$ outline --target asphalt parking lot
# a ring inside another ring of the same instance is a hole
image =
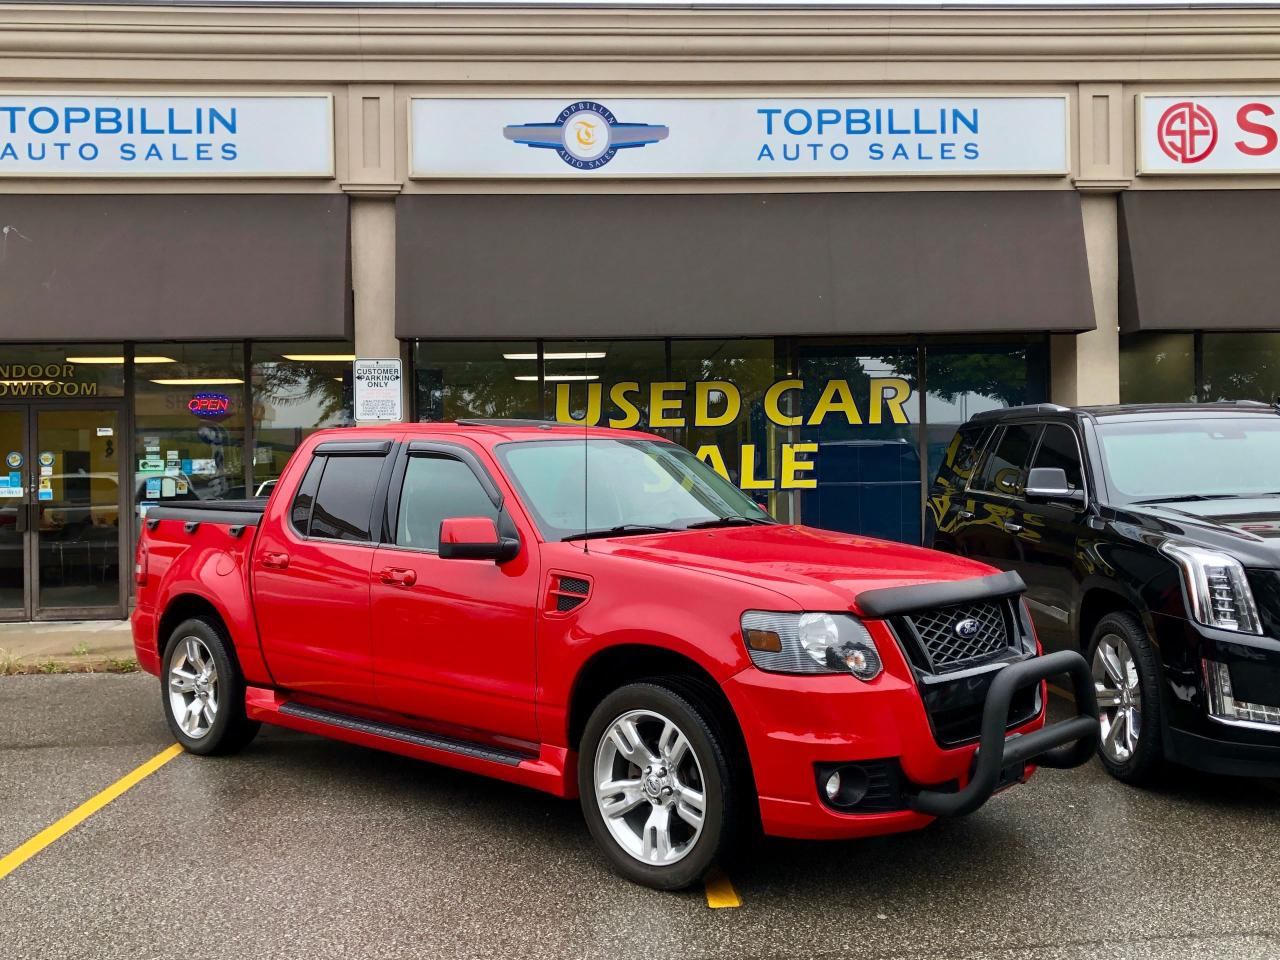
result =
[[[939,823],[918,834],[833,845],[765,840],[728,871],[742,906],[712,910],[702,889],[667,895],[632,886],[609,873],[592,848],[576,805],[516,787],[347,745],[268,728],[242,756],[213,760],[179,755],[0,880],[0,958],[220,957],[661,958],[1184,958],[1280,957],[1280,794],[1272,784],[1184,776],[1155,792],[1137,792],[1111,782],[1094,763],[1079,772],[1046,771],[964,820]],[[160,714],[156,681],[145,674],[0,677],[0,858],[172,743]]]

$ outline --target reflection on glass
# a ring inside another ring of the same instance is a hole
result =
[[[546,341],[544,345],[545,375],[543,402],[547,417],[562,422],[583,422],[619,428],[663,431],[679,422],[679,391],[666,385],[666,348],[663,340],[578,341]],[[675,413],[661,405],[666,397],[674,398]],[[659,407],[657,411],[650,410],[656,388]]]
[[[37,410],[34,444],[38,482],[38,522],[39,606],[45,610],[115,606],[119,601],[119,548],[120,516],[118,416],[114,410]]]
[[[3,484],[0,488],[0,542],[0,614],[19,615],[25,610],[24,577],[24,536],[19,530],[20,511],[26,510],[25,486],[30,466],[26,461],[24,437],[25,410],[2,410],[0,414],[0,454],[6,461],[3,466]]]
[[[801,519],[805,524],[918,544],[921,532],[921,468],[918,450],[920,406],[916,372],[917,348],[908,346],[873,346],[827,341],[801,341],[797,343],[796,378],[804,385],[791,393],[791,413],[798,421],[794,431],[796,439],[818,444],[813,456],[816,487],[801,494]]]
[[[350,342],[334,342],[254,342],[251,349],[254,425],[253,488],[248,495],[267,495],[293,453],[305,438],[318,429],[353,425],[352,381],[354,353]]]
[[[1280,396],[1280,333],[1268,332],[1234,333],[1206,333],[1202,336],[1203,399],[1207,401],[1236,400],[1253,400],[1274,404]]]
[[[928,346],[925,350],[928,479],[936,476],[957,428],[976,413],[1011,406],[1047,401],[1047,350],[1042,340],[1034,343],[949,346]]]
[[[1190,333],[1169,333],[1158,332],[1129,334],[1120,337],[1120,401],[1124,403],[1193,402],[1196,398],[1194,351],[1194,336]],[[1219,385],[1226,382],[1220,377]]]
[[[535,341],[496,341],[476,342],[420,341],[414,347],[415,388],[418,419],[429,421],[451,421],[467,418],[536,418],[540,416],[537,353]]]
[[[130,500],[136,504],[201,499],[235,499],[247,496],[244,480],[244,345],[238,343],[184,343],[138,344],[137,354],[171,357],[174,362],[157,366],[139,365],[135,371],[135,490]]]

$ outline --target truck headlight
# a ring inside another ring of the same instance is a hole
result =
[[[749,611],[742,616],[741,626],[744,642],[753,663],[762,670],[781,673],[818,674],[849,673],[863,681],[874,680],[883,670],[882,661],[874,641],[864,625],[853,616],[844,614]]]
[[[1192,546],[1167,542],[1160,547],[1162,551],[1179,564],[1190,600],[1194,619],[1203,625],[1244,633],[1261,634],[1260,622],[1255,602],[1242,565],[1233,557],[1227,554]]]

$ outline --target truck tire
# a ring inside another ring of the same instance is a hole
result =
[[[1150,785],[1163,768],[1162,717],[1160,693],[1161,671],[1156,651],[1140,619],[1131,612],[1115,612],[1105,616],[1094,629],[1088,651],[1098,697],[1102,728],[1099,756],[1106,770],[1120,781],[1137,786]]]
[[[725,848],[737,827],[740,785],[728,757],[729,744],[713,711],[700,701],[655,682],[638,682],[619,688],[606,696],[589,717],[579,746],[578,777],[582,808],[589,830],[616,872],[639,884],[662,890],[680,890],[700,880]]]
[[[261,724],[246,717],[244,704],[245,684],[229,643],[220,627],[202,618],[192,618],[181,623],[171,634],[165,645],[162,666],[161,689],[164,712],[171,730],[187,752],[202,755],[230,754],[239,751],[253,739]]]

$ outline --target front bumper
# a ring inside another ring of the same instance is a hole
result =
[[[1047,749],[1047,766],[1075,766],[1088,760],[1096,748],[1098,733],[1093,685],[1087,666],[1078,654],[1064,652],[1007,665],[996,674],[985,700],[981,741],[949,749],[938,746],[915,683],[887,672],[868,685],[847,676],[791,676],[747,668],[723,685],[742,727],[756,782],[763,828],[771,835],[817,839],[852,838],[907,831],[925,826],[937,816],[962,814],[977,808],[1001,787],[1026,778]],[[820,797],[815,770],[831,765],[865,762],[892,762],[901,774],[903,797],[898,809],[864,813],[838,811]],[[1009,702],[1015,690],[1068,671],[1077,690],[1079,716],[1045,728],[1043,712],[1011,731],[1006,730]]]
[[[1205,670],[1206,660],[1227,665],[1236,699],[1280,708],[1280,640],[1205,627],[1185,618],[1153,613],[1152,622],[1165,673],[1166,722],[1164,736],[1165,757],[1176,763],[1214,774],[1280,778],[1280,725],[1243,723],[1212,717]]]

